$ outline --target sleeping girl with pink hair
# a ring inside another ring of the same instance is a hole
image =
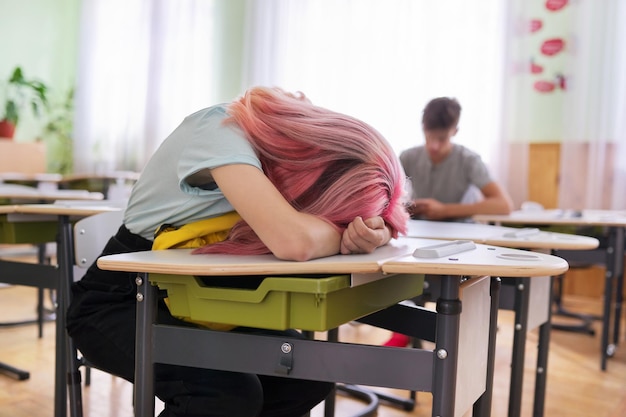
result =
[[[270,254],[284,260],[303,261],[335,254],[369,253],[405,232],[408,215],[404,208],[404,173],[390,145],[375,129],[358,119],[313,105],[303,94],[292,94],[277,88],[256,87],[231,103],[209,107],[187,116],[161,145],[148,163],[134,187],[124,217],[124,223],[102,251],[108,254],[155,249],[175,231],[190,227],[209,228],[200,240],[195,240],[195,253]],[[155,368],[155,393],[166,405],[159,417],[190,416],[303,416],[330,392],[334,385],[326,383],[158,364]],[[68,311],[68,331],[78,348],[88,361],[98,367],[132,382],[134,365],[134,325],[136,287],[133,274],[101,270],[94,264],[72,290],[72,301]],[[171,316],[164,302],[160,302],[158,321],[165,324],[194,326]],[[278,332],[259,329],[236,328],[231,331],[282,334],[289,337],[302,337],[297,331]],[[164,247],[180,247],[188,242],[175,242]]]

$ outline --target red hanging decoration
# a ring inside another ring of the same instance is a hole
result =
[[[552,11],[558,11],[565,7],[568,3],[568,0],[546,0],[545,6],[547,10]]]
[[[565,45],[565,41],[561,38],[554,38],[545,40],[541,46],[541,53],[548,56],[552,56],[562,51]]]
[[[554,83],[549,81],[541,80],[540,81],[536,81],[533,86],[535,90],[542,93],[546,93],[554,91],[555,87],[556,87]]]
[[[543,26],[543,21],[539,19],[531,19],[529,23],[529,29],[531,33],[534,33],[540,30]]]
[[[557,74],[556,77],[557,84],[560,89],[565,90],[566,90],[567,84],[566,80],[567,81],[565,76],[561,74]]]
[[[538,74],[542,73],[544,69],[543,66],[536,64],[531,58],[530,67],[530,72],[533,74]]]

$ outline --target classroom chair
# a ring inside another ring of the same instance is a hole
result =
[[[122,223],[123,219],[123,210],[100,213],[81,219],[74,226],[74,277],[81,277],[86,269],[97,259],[106,243],[116,232]],[[69,335],[67,339],[68,359],[68,374],[67,380],[69,397],[70,417],[83,417],[82,401],[80,366],[86,366],[86,385],[90,385],[90,366],[78,353]]]
[[[569,270],[580,269],[585,269],[595,266],[606,268],[606,251],[609,244],[606,232],[603,228],[590,226],[581,226],[573,228],[574,234],[593,237],[599,240],[599,245],[597,249],[590,251],[554,250],[553,254],[567,260],[569,265]],[[591,314],[580,313],[568,310],[563,304],[563,300],[565,273],[555,277],[555,287],[554,302],[555,308],[553,315],[571,318],[579,320],[577,324],[552,323],[552,329],[583,333],[592,336],[596,335],[593,326],[593,321],[602,320],[602,316]]]
[[[590,251],[566,250],[554,250],[553,254],[567,260],[569,265],[570,270],[578,268],[587,268],[593,265],[599,265],[604,264],[604,253],[606,249],[607,241],[606,236],[602,228],[581,226],[551,226],[547,225],[541,229],[559,233],[567,233],[588,236],[597,238],[600,242],[599,246],[596,250]],[[564,282],[566,278],[566,273],[554,277],[553,312],[553,316],[560,316],[578,320],[580,322],[575,324],[565,323],[551,323],[551,328],[555,330],[559,330],[582,333],[594,336],[593,321],[602,319],[600,316],[575,312],[569,310],[563,305]],[[544,206],[537,202],[531,201],[526,201],[521,204],[521,211],[531,212],[545,210]]]

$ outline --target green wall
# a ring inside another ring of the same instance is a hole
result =
[[[0,0],[0,25],[2,32],[0,39],[0,99],[4,98],[4,81],[9,77],[13,69],[19,65],[27,78],[36,78],[50,87],[49,98],[53,103],[61,101],[74,84],[76,72],[78,39],[78,25],[80,0]],[[33,141],[40,136],[42,122],[36,120],[26,111],[15,133],[15,141]]]
[[[5,96],[3,82],[7,80],[16,66],[21,66],[25,77],[37,79],[45,83],[49,88],[49,98],[52,104],[60,104],[71,88],[81,88],[75,85],[77,71],[80,11],[82,0],[0,0],[0,25],[3,35],[0,40],[0,105]],[[215,62],[219,64],[216,86],[218,95],[224,101],[231,100],[241,93],[241,79],[243,56],[243,45],[245,32],[246,0],[205,0],[215,2],[216,10],[220,17],[216,30],[220,40],[216,51]],[[48,170],[58,171],[60,160],[71,160],[71,153],[59,138],[42,135],[44,120],[39,120],[32,116],[29,111],[24,111],[14,137],[14,141],[27,142],[44,139],[48,149]]]
[[[244,37],[245,33],[246,4],[246,0],[215,0],[217,3],[217,12],[220,16],[219,25],[216,29],[217,33],[221,33],[221,41],[217,50],[217,55],[215,61],[220,64],[217,76],[218,80],[219,97],[224,101],[228,101],[233,99],[242,93],[241,88],[241,82],[243,63]]]

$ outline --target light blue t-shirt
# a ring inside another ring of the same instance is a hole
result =
[[[188,182],[189,176],[203,170],[231,164],[248,164],[261,169],[261,162],[240,128],[232,123],[222,124],[228,116],[224,105],[217,105],[199,111],[187,117],[163,142],[148,163],[133,188],[124,217],[124,223],[130,231],[152,241],[155,230],[164,223],[179,226],[198,220],[213,217],[234,210],[231,205],[209,177],[204,185],[191,186]]]

